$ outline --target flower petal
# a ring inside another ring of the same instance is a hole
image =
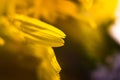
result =
[[[14,19],[28,24],[32,25],[36,27],[40,27],[39,28],[48,30],[54,32],[56,34],[57,34],[63,38],[65,38],[65,34],[60,30],[56,28],[51,25],[41,21],[37,19],[28,17],[23,15],[16,15],[15,14]]]
[[[30,40],[32,40],[32,41],[40,43],[44,45],[48,45],[54,47],[56,47],[64,45],[64,40],[61,38],[65,38],[65,34],[60,30],[54,27],[53,26],[43,22],[36,19],[25,16],[19,15],[17,15],[13,18],[16,18],[14,19],[22,22],[21,25],[21,31],[22,31],[24,36]]]

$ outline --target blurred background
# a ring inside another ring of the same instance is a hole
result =
[[[118,5],[120,5],[120,0],[18,0],[17,3],[18,1],[16,8],[16,13],[27,15],[31,17],[37,18],[62,30],[66,35],[65,41],[65,45],[61,47],[57,48],[53,48],[55,52],[56,57],[62,69],[60,73],[61,79],[62,80],[120,80],[120,17],[119,15],[120,9]],[[1,80],[37,80],[36,71],[36,67],[37,67],[40,60],[32,55],[23,54],[19,55],[22,56],[22,60],[19,61],[19,56],[13,53],[17,53],[17,49],[19,54],[20,53],[32,53],[28,50],[25,50],[26,47],[21,46],[18,42],[10,41],[8,39],[8,44],[10,46],[0,47],[0,74]],[[12,55],[8,54],[1,54],[4,53],[10,53],[12,48],[9,48],[12,46],[9,43],[13,43],[18,46],[22,47],[19,51],[18,47],[14,46],[15,50],[14,49]],[[4,11],[2,11],[4,6],[0,6],[1,12],[4,13]],[[9,1],[6,0],[7,4],[10,4]],[[6,76],[4,78],[4,72]],[[10,1],[14,1],[16,0],[12,0]],[[13,74],[10,73],[13,72]],[[7,51],[5,50],[8,49]]]

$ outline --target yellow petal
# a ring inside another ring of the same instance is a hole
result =
[[[58,63],[56,58],[55,57],[55,56],[54,52],[52,48],[47,46],[48,47],[44,46],[42,46],[37,44],[33,46],[31,45],[33,48],[34,50],[35,48],[35,54],[39,59],[40,57],[41,61],[40,65],[39,65],[37,70],[38,72],[38,78],[41,80],[60,80],[60,77],[59,73],[61,69],[61,68]]]
[[[34,32],[41,32],[45,34],[51,35],[59,38],[64,38],[66,37],[59,34],[56,34],[56,33],[47,29],[42,29],[38,27],[29,25],[28,24],[24,25],[26,24],[22,25],[22,28],[26,29],[27,31]],[[40,35],[40,34],[39,33],[39,35]]]
[[[64,40],[61,38],[65,38],[65,34],[60,30],[51,25],[48,24],[43,22],[36,19],[21,15],[17,15],[13,18],[16,18],[14,19],[22,22],[21,26],[21,30],[23,33],[23,35],[31,41],[41,43],[39,44],[48,45],[54,47],[56,47],[64,45]]]
[[[56,28],[51,25],[41,21],[37,19],[28,17],[23,15],[16,15],[15,14],[14,19],[22,22],[25,23],[29,24],[33,26],[38,27],[42,29],[45,29],[55,33],[56,34],[57,34],[63,38],[65,38],[65,34],[60,30]]]
[[[32,32],[22,31],[24,32],[23,35],[27,38],[33,42],[36,42],[41,44],[42,45],[46,45],[54,47],[63,46],[64,44],[64,40],[60,38],[58,38],[54,36],[42,33],[43,32]]]

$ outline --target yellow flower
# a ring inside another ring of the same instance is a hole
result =
[[[0,48],[3,47],[7,51],[14,54],[14,53],[19,56],[22,55],[24,56],[24,54],[34,56],[39,59],[40,59],[40,62],[37,68],[37,71],[39,80],[59,80],[60,78],[59,73],[61,69],[57,61],[53,50],[52,47],[57,47],[62,46],[64,45],[64,41],[63,38],[65,38],[65,34],[60,30],[51,25],[39,20],[39,19],[33,17],[29,17],[26,10],[26,12],[24,12],[24,7],[17,10],[16,8],[20,7],[19,6],[19,4],[17,2],[17,0],[9,0],[11,1],[6,0],[4,1],[0,1],[1,2],[0,11]],[[21,1],[19,0],[18,0],[19,3]],[[24,53],[19,53],[22,52]],[[23,9],[23,13],[22,11]]]

